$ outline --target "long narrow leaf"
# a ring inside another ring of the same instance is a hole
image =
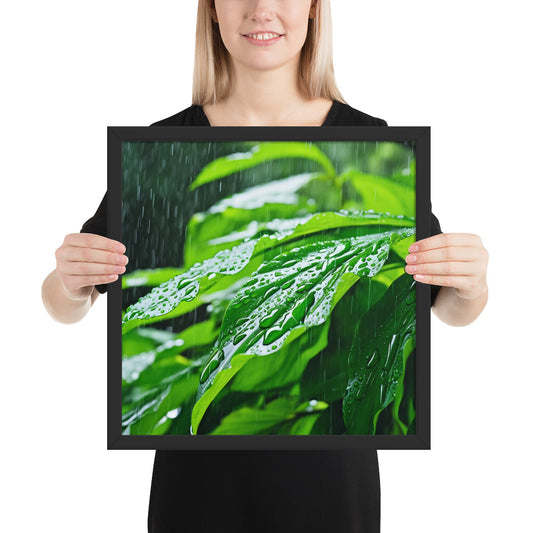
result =
[[[253,273],[253,267],[258,267],[265,252],[283,244],[290,242],[296,246],[298,240],[313,234],[317,234],[341,228],[353,228],[354,235],[360,232],[368,233],[369,227],[390,229],[413,226],[415,221],[402,216],[394,217],[362,212],[348,213],[322,213],[315,215],[300,225],[301,218],[287,224],[287,229],[254,239],[246,240],[233,248],[220,251],[215,256],[195,265],[188,270],[155,288],[127,309],[122,320],[123,334],[137,326],[175,317],[190,311],[202,303],[199,297],[210,290],[220,290],[227,287],[232,282],[221,279],[236,274],[242,275],[247,267]],[[249,264],[252,258],[258,259],[253,265]]]

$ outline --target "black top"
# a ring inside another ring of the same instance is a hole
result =
[[[366,114],[353,108],[348,105],[338,101],[334,101],[322,126],[387,126],[387,123],[383,120]],[[172,116],[152,124],[152,126],[211,126],[202,106],[197,105],[193,105]]]
[[[156,451],[154,465],[148,515],[148,532],[153,533],[203,532],[230,533],[296,533],[302,531],[307,533],[340,532],[378,533],[380,522],[380,492],[379,471],[376,450],[353,449],[328,451],[209,450]],[[387,126],[385,121],[365,114],[335,100],[322,126]],[[151,126],[211,126],[201,106],[194,105],[168,118],[157,122]],[[107,236],[106,194],[94,216],[84,224],[81,231]],[[442,233],[439,222],[432,213],[431,222],[431,235]],[[431,286],[431,302],[434,303],[439,287]],[[106,284],[96,287],[102,293],[106,291]]]

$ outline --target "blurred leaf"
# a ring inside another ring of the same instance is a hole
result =
[[[328,407],[324,402],[311,401],[298,405],[298,398],[292,397],[290,398],[278,398],[268,403],[263,408],[249,407],[242,407],[223,418],[221,424],[209,434],[216,435],[242,435],[265,434],[274,427],[289,420],[302,421],[309,418],[309,414],[313,415],[311,420],[304,424],[301,423],[293,427],[297,433],[290,434],[306,434],[311,428],[318,415],[312,414]]]
[[[205,211],[194,214],[188,223],[185,247],[185,265],[189,266],[210,257],[220,250],[228,247],[248,237],[253,238],[261,233],[270,233],[284,229],[294,217],[299,217],[302,223],[314,213],[328,211],[338,211],[341,207],[341,192],[333,180],[317,173],[304,173],[252,187],[223,199]]]
[[[355,207],[365,210],[372,209],[378,212],[411,217],[415,217],[415,190],[411,187],[399,184],[385,178],[361,173],[354,170],[351,170],[344,173],[340,178],[348,181],[360,197],[360,203]]]
[[[208,346],[215,340],[218,334],[214,321],[210,320],[194,324],[179,334],[172,334],[172,337],[150,350],[123,359],[122,370],[123,388],[129,383],[134,382],[137,389],[142,386],[150,388],[155,387],[161,387],[167,382],[172,380],[173,366],[177,364],[184,365],[193,364],[186,358],[178,356],[193,347]],[[127,398],[127,389],[123,391],[123,396]],[[144,328],[139,328],[142,333]]]
[[[170,412],[181,407],[186,400],[192,397],[197,388],[198,382],[197,366],[193,364],[188,366],[182,365],[182,370],[173,376],[173,383],[163,388],[159,387],[154,392],[142,396],[131,405],[125,407],[122,419],[123,435],[150,435],[159,421]]]
[[[303,417],[296,420],[292,426],[289,432],[290,435],[309,435],[317,419],[319,418],[320,414],[315,414]]]
[[[190,186],[190,190],[193,190],[199,186],[228,176],[235,173],[255,166],[261,163],[283,158],[294,158],[307,159],[315,161],[322,167],[327,175],[335,176],[335,170],[329,158],[313,144],[301,142],[263,142],[251,148],[248,152],[236,153],[220,158],[216,159],[205,166]]]
[[[173,339],[176,334],[166,331],[147,328],[138,328],[137,330],[131,331],[122,336],[122,356],[125,358],[145,352],[153,350],[160,344]]]
[[[193,360],[180,355],[189,350],[197,350],[203,346],[209,347],[217,336],[218,330],[212,320],[195,324],[177,335],[175,334],[151,350],[122,359],[122,397],[123,407],[131,409],[132,405],[160,393],[182,376],[184,369],[190,366],[193,372],[198,373],[205,360],[205,353],[202,352],[202,357]],[[149,330],[149,328],[140,328],[134,332],[129,333],[124,337],[129,337],[134,333],[149,334],[153,332],[168,333],[160,330]]]

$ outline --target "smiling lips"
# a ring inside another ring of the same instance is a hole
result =
[[[278,41],[284,35],[273,32],[260,32],[256,33],[251,33],[242,35],[248,39],[248,41],[256,45],[265,45],[272,44]]]

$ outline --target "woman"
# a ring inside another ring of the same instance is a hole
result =
[[[357,111],[344,102],[335,84],[332,61],[330,8],[327,0],[199,0],[192,106],[154,125],[259,126],[387,125],[384,121]],[[157,451],[155,459],[147,529],[156,533],[180,531],[280,532],[285,531],[340,531],[379,532],[379,475],[376,451],[348,450],[344,451]],[[405,270],[421,282],[432,284],[433,311],[445,323],[458,326],[470,323],[482,312],[487,300],[486,272],[488,255],[478,236],[469,234],[442,234],[437,219],[432,217],[432,236],[412,245]],[[123,244],[106,238],[106,197],[93,217],[87,221],[79,234],[68,235],[56,252],[57,268],[43,282],[43,303],[55,320],[70,324],[83,318],[107,283],[116,280],[128,262]]]

